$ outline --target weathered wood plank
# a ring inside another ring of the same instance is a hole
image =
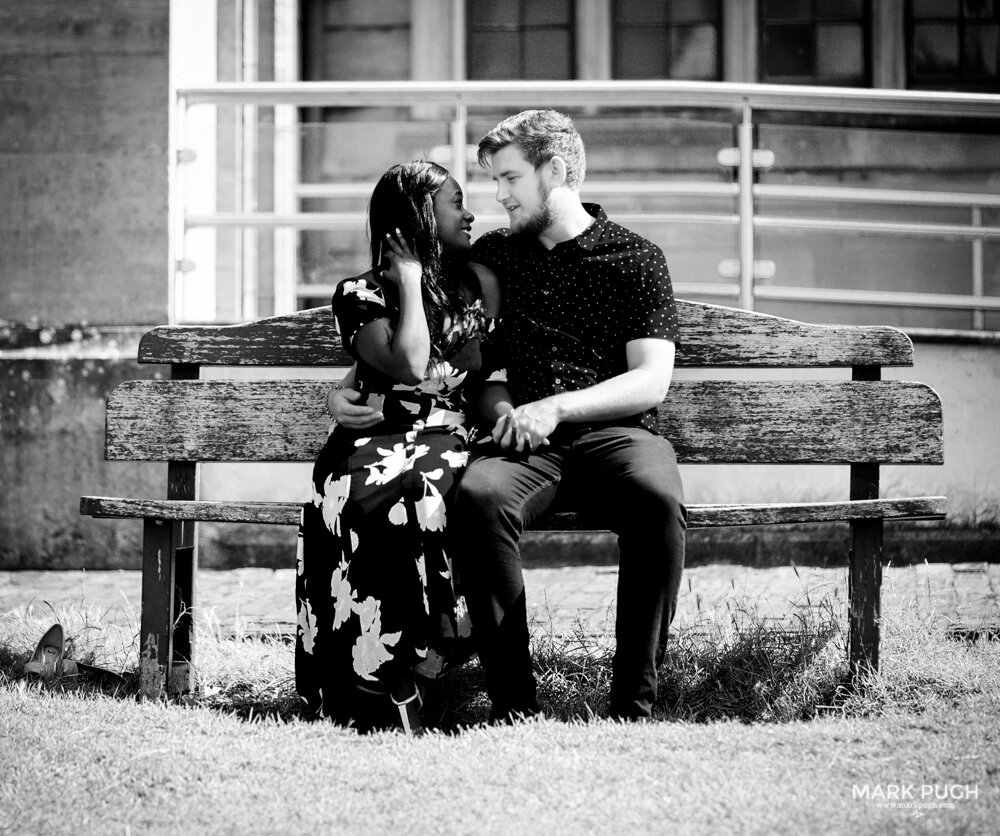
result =
[[[680,460],[687,463],[939,463],[943,460],[941,405],[937,394],[924,384],[901,381],[677,381],[660,411],[660,429],[673,443]],[[108,460],[240,461],[313,461],[325,440],[328,423],[325,402],[330,383],[316,380],[257,381],[137,381],[127,381],[116,388],[108,400],[106,446]]]
[[[941,519],[945,517],[947,501],[945,497],[910,497],[895,499],[806,503],[706,504],[687,506],[689,528],[806,523],[852,520],[895,519]],[[81,498],[81,514],[109,518],[145,518],[281,525],[298,525],[301,507],[300,503],[247,501],[179,501],[88,496]],[[561,512],[547,516],[534,530],[594,530],[593,515]]]
[[[896,328],[869,326],[826,326],[809,324],[759,313],[701,303],[678,301],[681,335],[676,362],[679,367],[847,367],[863,365],[912,366],[912,344],[907,336]],[[234,326],[166,326],[153,329],[144,336],[139,347],[139,361],[145,363],[192,363],[209,365],[348,366],[353,361],[342,348],[330,307],[326,306]]]

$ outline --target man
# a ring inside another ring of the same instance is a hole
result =
[[[616,636],[610,714],[621,719],[648,719],[656,692],[656,669],[662,658],[666,628],[673,616],[683,563],[685,520],[681,482],[672,446],[656,433],[656,408],[666,396],[672,374],[677,323],[671,284],[662,251],[649,242],[608,220],[600,206],[581,203],[579,193],[586,169],[583,143],[569,118],[553,110],[530,110],[501,121],[479,144],[479,159],[497,184],[496,198],[508,212],[511,229],[489,232],[475,243],[471,260],[492,268],[500,278],[509,385],[515,408],[508,408],[499,396],[487,407],[500,414],[492,434],[496,445],[474,454],[449,514],[453,553],[467,599],[496,721],[538,711],[529,653],[524,590],[518,545],[521,532],[551,507],[558,495],[618,533],[620,550]]]
[[[492,268],[502,281],[501,308],[509,385],[492,387],[484,394],[483,413],[494,423],[493,441],[475,450],[449,513],[450,549],[466,595],[495,722],[538,712],[529,646],[524,587],[518,543],[522,532],[557,502],[567,501],[618,534],[620,551],[615,651],[610,716],[635,721],[650,717],[668,624],[673,616],[684,558],[685,514],[681,482],[672,445],[656,433],[656,408],[666,396],[672,374],[677,323],[671,284],[662,251],[645,239],[609,221],[600,206],[580,202],[579,191],[586,171],[584,145],[569,117],[552,110],[529,110],[503,120],[479,143],[479,159],[497,184],[496,198],[508,212],[511,228],[487,233],[474,246],[471,260]]]

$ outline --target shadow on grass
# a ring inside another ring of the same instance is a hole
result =
[[[831,605],[803,607],[790,622],[763,618],[752,604],[731,604],[675,631],[667,643],[653,719],[664,721],[707,722],[730,720],[745,722],[784,722],[810,719],[826,712],[875,715],[893,705],[915,709],[934,696],[981,690],[982,676],[954,652],[960,645],[926,623],[905,622],[890,633],[887,671],[874,674],[865,694],[846,687],[846,638]],[[177,699],[183,703],[233,715],[249,722],[299,722],[313,719],[295,693],[292,642],[286,634],[227,634],[211,622],[202,625],[198,637],[199,691]],[[546,716],[568,722],[586,721],[607,715],[614,647],[613,635],[588,632],[582,623],[568,634],[556,634],[542,622],[532,624],[532,647],[540,703]],[[424,708],[426,726],[452,733],[487,721],[489,710],[481,667],[475,659],[427,686]],[[116,684],[92,676],[62,677],[38,684],[41,689],[138,700],[138,663],[134,643],[125,648],[120,638],[109,660],[108,640],[100,638],[99,625],[89,624],[75,647],[67,647],[77,660],[111,668],[123,676]],[[9,615],[0,618],[0,688],[24,678],[23,668],[35,645],[25,637],[41,633],[41,623],[14,623]],[[994,662],[1000,642],[980,648]]]

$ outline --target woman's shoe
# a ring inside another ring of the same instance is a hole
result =
[[[420,709],[424,702],[419,687],[414,685],[414,694],[398,702],[394,696],[392,700],[399,713],[399,726],[407,736],[419,736],[425,733],[420,714]]]
[[[37,645],[31,660],[25,664],[24,672],[38,675],[47,678],[63,673],[64,637],[63,629],[60,624],[56,623],[45,633]],[[73,664],[73,673],[77,673]]]

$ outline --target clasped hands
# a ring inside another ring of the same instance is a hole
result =
[[[539,448],[549,444],[548,436],[554,431],[559,422],[555,408],[543,400],[528,403],[512,409],[497,420],[491,434],[494,442],[503,449],[525,452],[533,452]]]

